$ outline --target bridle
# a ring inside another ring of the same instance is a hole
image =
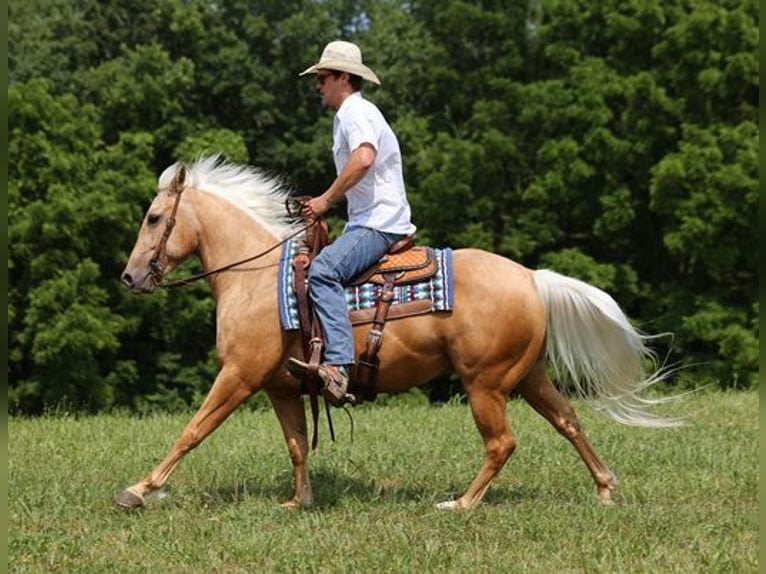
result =
[[[168,283],[163,283],[165,266],[162,261],[166,251],[168,240],[176,224],[176,218],[182,193],[184,189],[185,169],[182,165],[172,183],[176,190],[176,197],[170,216],[166,221],[166,226],[149,262],[149,274],[157,286],[169,289],[184,286],[196,281],[228,270],[263,257],[281,246],[291,239],[305,232],[318,223],[320,219],[314,219],[265,250],[257,254],[229,264]],[[294,214],[287,199],[286,204],[288,213]],[[299,204],[301,200],[294,200]]]
[[[176,217],[179,206],[182,193],[184,189],[185,173],[185,167],[181,165],[173,180],[172,185],[176,191],[176,198],[170,216],[166,221],[166,225],[160,240],[155,249],[152,257],[149,262],[149,273],[156,285],[161,285],[164,275],[165,266],[162,261],[163,256],[166,252],[167,243],[170,236],[176,223]]]

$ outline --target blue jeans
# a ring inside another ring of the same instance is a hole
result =
[[[352,365],[355,361],[355,349],[351,324],[348,314],[344,286],[379,260],[388,250],[391,245],[403,236],[355,226],[348,228],[336,239],[325,247],[313,261],[309,269],[309,295],[320,321],[324,342],[324,363],[334,365]]]

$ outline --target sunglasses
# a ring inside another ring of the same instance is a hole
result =
[[[337,77],[337,74],[333,73],[329,73],[325,74],[317,74],[316,78],[319,85],[324,85],[326,81],[329,77]]]

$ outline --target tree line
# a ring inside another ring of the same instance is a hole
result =
[[[123,407],[137,411],[184,408],[201,400],[216,372],[213,302],[204,283],[148,297],[131,296],[118,278],[161,171],[171,163],[214,151],[280,176],[300,193],[318,194],[332,181],[331,113],[322,109],[311,80],[297,76],[333,38],[356,41],[383,84],[364,93],[386,113],[401,141],[408,190],[421,244],[489,249],[534,268],[548,267],[605,288],[645,332],[674,334],[656,341],[661,360],[688,366],[674,380],[680,386],[710,382],[724,388],[754,388],[758,379],[758,179],[759,14],[757,0],[530,0],[526,1],[390,0],[13,0],[9,1],[9,131],[8,234],[9,410],[32,415],[56,407],[96,412]]]

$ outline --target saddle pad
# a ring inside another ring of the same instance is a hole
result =
[[[394,286],[394,297],[391,309],[393,310],[397,304],[419,301],[432,301],[432,311],[452,311],[453,305],[452,249],[433,249],[438,268],[435,276],[426,281],[405,285]],[[293,290],[294,278],[292,260],[297,251],[297,241],[291,240],[283,245],[279,263],[277,292],[281,325],[284,330],[296,330],[300,328],[297,305],[297,298]],[[346,302],[349,312],[376,308],[381,286],[370,283],[364,283],[360,285],[345,287]]]

